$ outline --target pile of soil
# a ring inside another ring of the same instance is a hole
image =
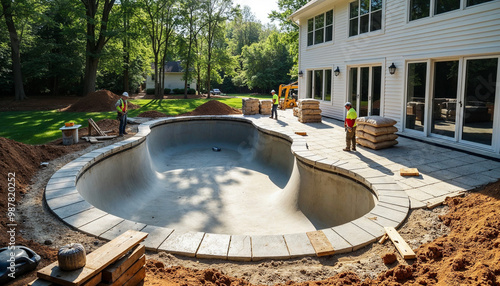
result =
[[[118,131],[120,123],[119,120],[109,119],[102,119],[96,123],[102,131],[111,131],[106,133],[106,135],[118,135]],[[88,128],[90,127],[79,128],[79,136],[82,137],[88,136]],[[91,135],[94,136],[98,136],[97,132],[93,129]]]
[[[41,163],[50,161],[63,155],[77,151],[89,146],[89,143],[66,146],[53,144],[39,145],[36,146],[24,144],[7,138],[0,137],[0,172],[4,176],[0,181],[0,212],[2,215],[0,222],[0,246],[3,247],[9,245],[10,237],[7,233],[11,228],[7,223],[13,223],[19,225],[23,225],[18,209],[19,205],[28,191],[32,176],[36,174],[38,170],[42,168]],[[40,255],[44,264],[57,259],[57,250],[45,245],[29,240],[23,238],[22,233],[19,227],[14,227],[16,235],[15,238],[15,245],[24,245],[33,250]],[[13,211],[14,216],[12,222],[7,220],[8,208]],[[13,178],[9,185],[8,179]],[[7,195],[12,192],[14,195]],[[11,197],[11,201],[7,200]],[[9,175],[11,173],[16,175]]]
[[[143,112],[136,116],[138,117],[153,118],[168,117],[167,115],[161,112],[154,110],[149,111]]]
[[[182,116],[188,116],[209,115],[225,115],[238,114],[242,114],[241,110],[234,108],[231,107],[219,101],[215,100],[211,100],[201,105],[191,112],[186,113],[179,115]]]
[[[94,92],[90,93],[86,96],[80,99],[76,102],[68,107],[60,110],[62,111],[71,112],[97,112],[116,111],[115,104],[119,99],[120,95],[115,94],[108,90],[101,90]],[[140,106],[128,102],[128,109],[136,109],[140,107]]]

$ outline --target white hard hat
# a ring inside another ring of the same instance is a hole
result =
[[[275,90],[272,90],[271,93],[275,93]]]
[[[123,92],[123,94],[121,95],[128,97],[129,97],[128,93],[127,92]]]
[[[346,107],[347,106],[352,106],[350,102],[346,102],[344,106]]]

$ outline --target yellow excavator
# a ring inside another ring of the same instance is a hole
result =
[[[279,88],[279,94],[278,92],[279,102],[279,108],[283,110],[290,108],[297,107],[298,93],[298,82],[292,82],[294,83],[286,84],[281,84]],[[283,96],[283,101],[282,99]]]

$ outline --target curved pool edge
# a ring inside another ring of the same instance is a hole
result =
[[[319,156],[308,149],[306,138],[289,131],[282,131],[272,125],[264,124],[252,117],[228,116],[202,116],[165,118],[149,121],[140,125],[137,133],[132,137],[108,146],[90,152],[70,162],[53,174],[46,187],[44,198],[51,211],[67,224],[85,233],[105,239],[110,240],[130,229],[147,232],[148,236],[144,243],[149,250],[161,251],[193,257],[225,259],[241,261],[253,261],[265,259],[284,259],[316,255],[306,233],[299,233],[279,235],[230,235],[199,232],[182,232],[172,229],[153,226],[124,219],[105,212],[92,206],[78,192],[76,184],[80,176],[88,169],[100,161],[143,143],[153,127],[168,123],[195,120],[230,120],[250,123],[258,130],[291,142],[291,150],[298,160],[314,168],[348,177],[367,187],[377,196],[378,202],[370,212],[355,220],[331,228],[321,229],[331,243],[336,253],[350,252],[363,247],[379,239],[385,232],[384,227],[399,227],[404,221],[409,211],[410,202],[406,193],[392,178],[381,172],[369,168],[361,169],[354,163],[341,160],[333,160]]]

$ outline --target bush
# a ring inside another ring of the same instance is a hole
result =
[[[188,94],[195,94],[196,92],[196,90],[191,88],[189,89],[188,90]]]
[[[184,89],[176,88],[174,88],[173,91],[174,94],[182,94],[184,93]]]
[[[149,88],[147,89],[146,90],[146,94],[150,95],[154,94],[155,90],[154,88]]]
[[[167,88],[164,89],[164,94],[168,94],[167,95],[171,93],[171,89]]]

